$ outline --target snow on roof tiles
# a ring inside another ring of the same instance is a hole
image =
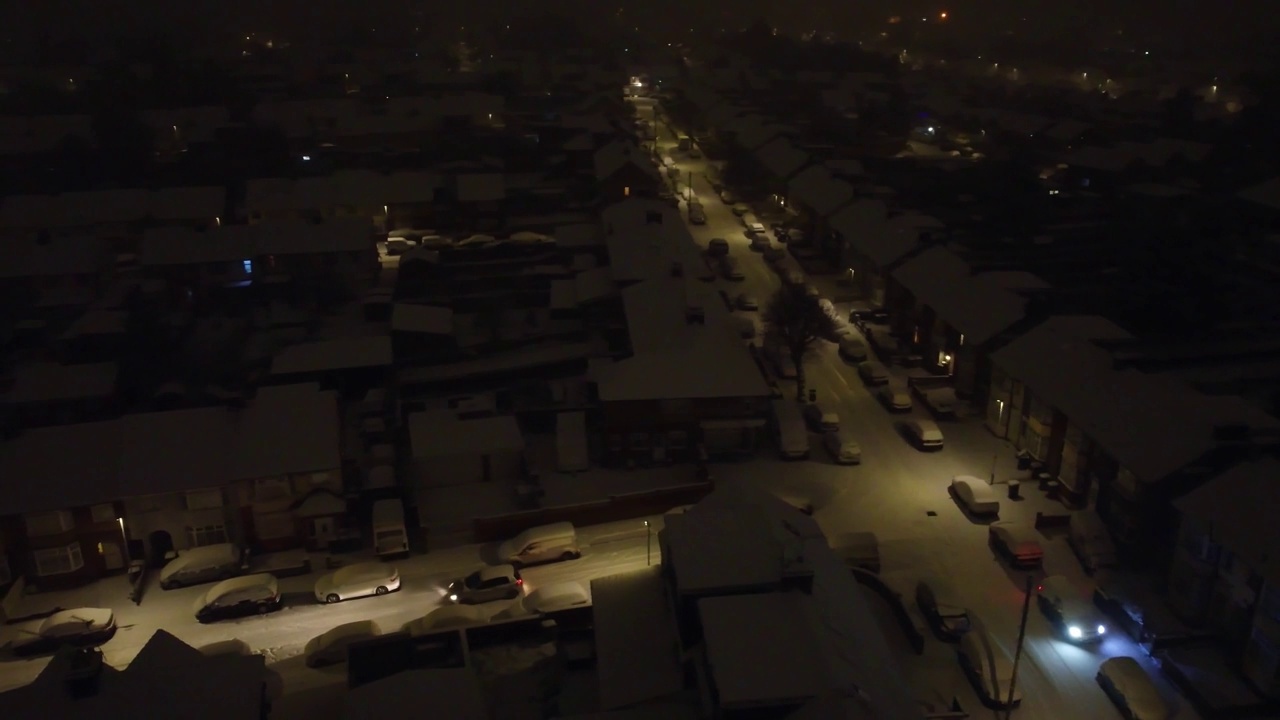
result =
[[[914,295],[918,301],[934,308],[939,318],[966,336],[966,343],[983,344],[1024,317],[1026,299],[980,276],[971,276],[969,266],[956,255],[943,247],[933,247],[907,261],[893,272],[893,278]]]
[[[792,200],[797,200],[821,217],[826,217],[851,201],[854,195],[853,187],[847,183],[832,176],[823,165],[812,165],[793,177],[788,184],[788,193],[792,196]]]
[[[753,151],[761,147],[770,141],[780,136],[783,128],[775,124],[769,123],[759,116],[753,115],[738,119],[730,124],[730,128],[735,134],[737,144],[748,151]]]
[[[778,179],[785,180],[795,174],[810,161],[808,154],[794,147],[790,140],[781,137],[775,139],[758,149],[755,153],[756,158]]]
[[[698,601],[698,608],[712,681],[722,710],[747,709],[755,707],[800,704],[822,693],[831,683],[807,617],[812,600],[802,592],[735,595],[706,598]]]
[[[657,179],[659,174],[656,169],[643,151],[632,142],[624,140],[615,140],[596,151],[593,158],[595,176],[598,181],[602,181],[612,176],[626,166],[630,165]]]
[[[591,583],[601,709],[610,710],[676,694],[684,687],[674,618],[669,613],[660,565],[641,570],[593,579]]]

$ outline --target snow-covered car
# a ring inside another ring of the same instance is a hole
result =
[[[944,439],[941,430],[934,421],[923,419],[913,419],[905,423],[904,430],[908,438],[917,449],[924,451],[942,450],[944,444]]]
[[[839,341],[839,354],[845,359],[850,361],[859,363],[867,360],[868,356],[868,351],[865,343],[858,337],[850,332],[842,336]]]
[[[721,257],[729,254],[730,249],[727,240],[721,237],[714,237],[708,243],[708,247],[707,251],[710,256],[715,257]]]
[[[740,203],[734,203],[731,208],[731,212],[740,218],[750,212],[750,208],[746,204]]]
[[[781,248],[770,245],[770,247],[762,251],[763,259],[771,265],[775,265],[783,261],[787,256],[786,251]]]
[[[102,645],[113,637],[117,628],[113,612],[109,609],[86,607],[56,612],[40,621],[35,621],[19,626],[10,644],[11,651],[20,657],[53,652],[65,645],[81,647]]]
[[[1173,712],[1145,671],[1135,658],[1124,656],[1117,656],[1108,659],[1101,663],[1096,679],[1104,691],[1117,706],[1125,717],[1131,720],[1167,720],[1172,716]]]
[[[362,562],[343,567],[318,579],[314,587],[314,595],[317,601],[324,603],[335,603],[345,600],[374,595],[383,595],[399,590],[401,585],[400,574],[395,566],[379,562]]]
[[[723,203],[730,205],[735,205],[737,198],[728,190],[720,190],[720,197]]]
[[[872,360],[867,360],[858,364],[858,371],[859,375],[867,385],[880,385],[889,382],[889,374],[887,369],[883,364],[878,361]]]
[[[1041,610],[1051,622],[1055,623],[1069,640],[1076,642],[1100,641],[1105,635],[1107,628],[1104,618],[1091,602],[1082,596],[1066,577],[1059,575],[1053,575],[1042,580],[1037,587],[1037,594]]]
[[[984,481],[974,476],[961,475],[952,477],[950,485],[950,492],[968,513],[977,516],[998,516],[1000,508],[1000,503],[990,485]]]
[[[861,449],[857,441],[838,430],[828,430],[823,435],[823,442],[824,446],[836,464],[859,464],[861,460]]]
[[[277,579],[268,572],[237,577],[222,581],[197,597],[193,605],[193,611],[199,623],[207,623],[219,620],[273,612],[281,609],[282,603]]]
[[[877,390],[877,396],[887,409],[899,412],[910,411],[912,407],[912,398],[908,388],[900,384],[888,383]]]
[[[820,432],[834,431],[839,429],[839,417],[837,413],[825,410],[823,406],[817,402],[804,403],[802,412],[806,423],[814,430]]]
[[[176,558],[169,561],[161,570],[159,583],[161,588],[166,590],[231,578],[242,572],[242,554],[239,547],[231,543],[222,543],[183,550]]]
[[[351,644],[379,637],[383,632],[376,622],[369,620],[361,620],[340,625],[308,641],[304,649],[305,662],[308,667],[317,668],[346,662],[348,658],[348,649]]]
[[[950,603],[945,591],[936,579],[923,579],[918,582],[915,591],[916,604],[937,637],[948,642],[957,642],[971,627],[968,609]]]
[[[1013,659],[998,643],[995,637],[979,625],[962,636],[957,649],[957,655],[962,668],[978,693],[980,700],[989,707],[1003,708],[1020,705],[1021,691],[1013,686]],[[1011,703],[1009,702],[1011,686],[1014,690]]]
[[[720,258],[720,267],[722,275],[726,279],[736,281],[740,281],[745,279],[745,275],[743,271],[742,266],[738,259],[730,255],[727,255]]]
[[[690,223],[697,225],[705,225],[707,221],[707,217],[701,205],[691,206],[690,205],[688,214]]]
[[[759,309],[758,301],[755,296],[747,293],[741,293],[736,297],[735,304],[738,309],[746,311],[754,311]]]
[[[767,237],[767,231],[764,225],[759,222],[748,222],[746,225],[746,235],[752,237],[756,236]]]
[[[521,595],[523,582],[519,571],[509,564],[485,566],[463,578],[456,579],[448,586],[446,596],[450,602],[461,604],[474,604],[515,599]]]
[[[403,631],[415,637],[453,628],[465,628],[488,623],[492,616],[503,608],[491,609],[474,605],[450,605],[446,604],[438,607],[421,617],[406,623],[403,627]]]
[[[763,252],[773,247],[769,238],[763,234],[746,233],[749,244],[749,249],[753,251]]]
[[[530,613],[546,613],[562,611],[577,607],[588,607],[591,603],[590,598],[579,582],[562,582],[539,587],[527,595],[522,602],[523,607]]]
[[[1042,564],[1044,553],[1034,526],[1009,521],[999,521],[988,526],[990,544],[1004,556],[1013,567],[1021,569],[1036,568]]]

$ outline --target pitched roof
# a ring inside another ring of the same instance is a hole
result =
[[[791,200],[800,202],[821,217],[826,217],[851,201],[854,196],[854,190],[851,185],[832,176],[823,165],[812,165],[799,173],[788,182],[788,190]]]
[[[945,248],[933,247],[912,258],[893,271],[893,278],[914,295],[918,301],[933,308],[939,318],[964,335],[967,343],[978,344],[984,343],[1023,318],[1026,302],[1024,298],[981,276],[972,276],[968,264]]]
[[[795,174],[809,162],[808,154],[794,147],[790,140],[779,137],[761,147],[755,153],[756,158],[763,164],[766,169],[778,179],[785,180]]]
[[[263,387],[244,408],[211,407],[127,415],[115,420],[33,429],[0,446],[0,515],[95,504],[126,498],[206,488],[252,478],[334,469],[341,464],[336,394],[320,390],[315,383]]]
[[[659,178],[657,170],[641,149],[631,142],[624,140],[616,140],[597,150],[593,156],[594,170],[597,181],[602,181],[612,176],[626,166],[630,166],[640,169],[644,174],[652,176],[655,180]]]
[[[1276,484],[1280,474],[1280,461],[1275,458],[1263,458],[1238,464],[1213,478],[1175,501],[1176,506],[1184,515],[1196,518],[1207,531],[1213,542],[1222,545],[1262,575],[1269,583],[1280,583],[1280,533],[1275,532],[1275,520],[1280,514],[1280,495]]]

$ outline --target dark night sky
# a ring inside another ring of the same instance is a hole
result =
[[[6,28],[9,50],[47,35],[57,41],[100,38],[115,33],[162,32],[181,39],[218,34],[229,35],[256,28],[279,27],[296,36],[320,36],[356,22],[388,22],[397,9],[419,8],[436,23],[450,26],[487,19],[545,8],[583,9],[607,15],[621,6],[641,19],[640,26],[665,28],[695,24],[746,24],[761,15],[791,31],[815,26],[848,32],[897,14],[908,17],[945,11],[972,38],[1016,24],[1030,37],[1041,33],[1064,35],[1064,28],[1099,28],[1125,22],[1133,31],[1154,33],[1186,43],[1204,43],[1228,48],[1245,38],[1275,33],[1280,26],[1280,13],[1272,12],[1275,0],[1232,0],[1226,3],[1203,0],[1056,0],[1047,3],[1018,0],[892,0],[781,2],[774,0],[548,0],[469,0],[462,2],[399,0],[100,0],[43,0],[7,3],[0,10],[0,27]]]

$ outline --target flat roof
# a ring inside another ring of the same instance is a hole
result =
[[[337,338],[297,344],[285,348],[273,358],[271,369],[272,375],[277,375],[347,369],[382,367],[389,367],[393,362],[392,340],[386,335],[372,335]]]
[[[683,675],[678,634],[665,593],[660,566],[656,565],[631,572],[593,579],[590,586],[594,624],[600,704],[603,710],[611,710],[676,694],[683,689]]]
[[[343,720],[377,720],[404,715],[406,708],[412,708],[413,715],[447,718],[451,720],[487,720],[490,716],[482,685],[473,668],[416,669],[404,671],[346,691],[344,699]]]
[[[525,441],[518,422],[514,416],[498,416],[463,420],[459,418],[454,410],[444,409],[412,413],[408,418],[411,451],[414,458],[448,457],[458,455],[524,451]]]
[[[0,445],[0,515],[59,509],[126,498],[208,488],[241,480],[298,473],[330,471],[341,466],[337,398],[333,392],[321,391],[315,383],[261,387],[244,408],[210,407],[126,415],[115,420],[31,429]]]
[[[832,684],[808,619],[812,600],[802,592],[733,595],[700,599],[697,604],[711,676],[721,708],[728,710],[802,703],[820,694]]]
[[[1280,421],[1237,397],[1203,395],[1171,376],[1147,374],[1133,370],[1114,370],[1111,355],[1091,341],[1132,337],[1107,321],[1089,316],[1052,317],[990,355],[993,364],[1027,385],[1036,396],[1065,414],[1073,425],[1098,444],[1141,481],[1156,482],[1193,462],[1218,444],[1213,438],[1215,426],[1241,424],[1260,429],[1280,428]]]
[[[731,510],[723,508],[705,508],[699,511],[697,506],[687,513],[667,516],[661,532],[665,562],[673,567],[677,591],[683,594],[697,594],[732,588],[754,587],[769,588],[777,585],[783,578],[785,567],[785,553],[754,511]]]
[[[1175,501],[1175,505],[1183,514],[1199,521],[1214,542],[1222,545],[1241,558],[1270,583],[1280,582],[1280,534],[1275,531],[1276,518],[1280,516],[1280,494],[1277,490],[1277,481],[1280,477],[1280,459],[1265,458],[1241,463],[1221,473]]]

